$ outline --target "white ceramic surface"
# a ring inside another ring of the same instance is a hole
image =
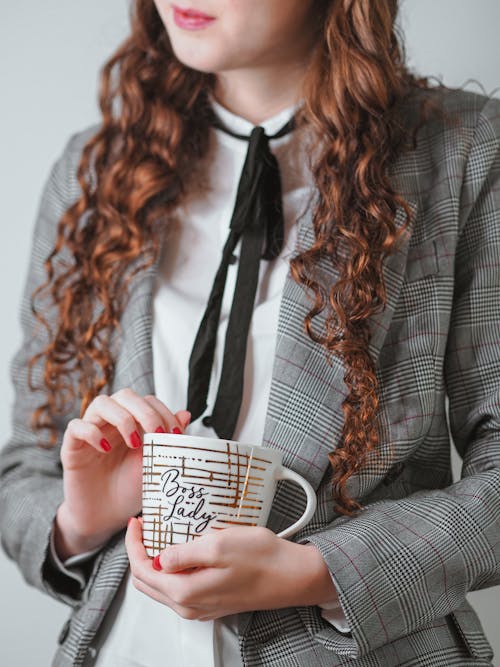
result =
[[[232,441],[184,435],[148,433],[144,435],[143,458],[143,538],[148,556],[154,556],[169,544],[183,543],[196,538],[211,530],[218,530],[237,525],[248,526],[266,526],[278,479],[288,479],[302,486],[307,497],[307,505],[304,513],[297,522],[280,533],[280,537],[289,537],[309,522],[316,508],[316,496],[310,484],[298,474],[282,466],[282,453],[277,450]]]

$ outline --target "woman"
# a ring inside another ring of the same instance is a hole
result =
[[[432,88],[405,68],[393,28],[398,2],[388,0],[213,0],[188,6],[158,0],[136,0],[131,35],[103,69],[102,124],[73,136],[52,171],[41,203],[22,311],[25,340],[11,367],[16,393],[14,432],[2,455],[1,532],[6,553],[17,560],[26,580],[73,607],[53,665],[489,665],[493,657],[478,620],[464,596],[471,590],[500,583],[499,319],[500,101],[443,87]],[[282,449],[285,463],[308,479],[318,492],[318,509],[312,522],[290,542],[274,536],[301,513],[301,498],[293,487],[280,486],[273,505],[268,528],[234,528],[165,551],[152,562],[141,544],[140,510],[141,433],[158,430],[213,435],[223,428],[231,412],[233,438]],[[264,254],[251,274],[258,277],[245,355],[235,360],[246,379],[239,397],[225,406],[221,428],[215,418],[234,297],[238,306],[247,281],[238,281],[248,227],[241,228],[222,272],[228,271],[206,389],[199,396],[196,328],[210,309],[212,284],[230,224],[263,208],[247,226],[266,218]],[[450,470],[449,434],[464,457],[463,479],[453,484]]]

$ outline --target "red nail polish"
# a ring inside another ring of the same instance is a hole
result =
[[[107,452],[111,451],[112,448],[109,442],[104,438],[103,437],[100,441],[100,445],[103,450],[103,451]]]
[[[130,436],[130,440],[133,447],[133,448],[137,448],[141,447],[142,443],[141,439],[138,432],[134,431]]]
[[[177,427],[172,428],[172,433],[175,434],[181,434],[182,432],[180,428],[176,426]]]
[[[165,429],[164,429],[161,425],[156,428],[155,433],[166,433]]]
[[[161,571],[162,569],[160,562],[160,555],[154,556],[152,564],[154,569],[158,571]]]

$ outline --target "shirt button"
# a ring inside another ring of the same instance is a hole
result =
[[[236,264],[238,260],[238,256],[234,254],[232,254],[229,259],[228,262],[230,264]]]
[[[90,662],[94,663],[96,660],[97,654],[98,652],[96,648],[92,646],[87,647],[86,656],[86,660],[87,658],[86,665]]]
[[[211,416],[205,416],[204,418],[203,416],[202,422],[204,426],[209,427],[212,425],[212,420]]]

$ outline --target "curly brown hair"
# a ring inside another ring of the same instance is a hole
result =
[[[417,131],[433,111],[438,110],[428,78],[414,76],[404,64],[404,53],[396,32],[397,0],[328,0],[322,3],[324,12],[319,39],[313,53],[305,83],[300,122],[309,123],[322,149],[312,168],[318,193],[313,214],[315,243],[295,256],[290,262],[292,278],[306,289],[313,302],[303,324],[308,337],[325,347],[326,355],[338,355],[344,363],[347,396],[343,403],[344,421],[342,442],[328,455],[333,469],[332,489],[337,511],[352,515],[361,506],[345,492],[348,478],[360,468],[379,441],[376,365],[369,355],[369,318],[387,303],[382,269],[385,259],[396,250],[403,229],[395,225],[396,208],[403,207],[408,221],[412,211],[402,196],[392,189],[387,171],[399,152],[415,145]],[[69,405],[81,400],[81,416],[95,396],[111,385],[115,366],[109,343],[125,306],[130,278],[155,263],[166,222],[190,186],[191,166],[207,154],[210,118],[209,94],[213,89],[215,76],[190,69],[177,61],[153,0],[136,0],[132,3],[131,33],[102,68],[100,91],[101,126],[84,147],[77,172],[81,196],[60,219],[55,246],[45,262],[47,281],[32,293],[33,312],[42,323],[46,321],[34,302],[45,293],[58,308],[58,326],[44,350],[30,359],[29,380],[32,390],[32,368],[40,360],[44,365],[43,382],[47,400],[33,412],[32,428],[50,430],[50,442],[41,446],[57,444],[56,417],[67,413]],[[327,257],[333,262],[340,277],[334,286],[324,286],[317,274],[318,260]],[[404,110],[416,91],[425,91],[411,128]],[[70,266],[55,261],[64,248],[74,259]],[[324,330],[314,330],[314,318],[324,311],[326,315]],[[71,372],[76,386],[66,380]]]

